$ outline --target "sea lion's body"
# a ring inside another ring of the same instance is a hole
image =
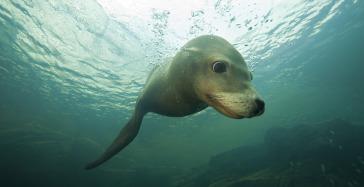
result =
[[[202,110],[208,106],[194,95],[192,93],[188,93],[192,88],[186,85],[185,86],[186,79],[180,77],[179,73],[171,73],[171,66],[179,62],[170,58],[170,61],[163,64],[159,65],[154,69],[146,83],[145,87],[138,100],[138,101],[143,108],[149,112],[151,112],[167,116],[174,117],[180,117],[192,114]]]
[[[250,83],[251,75],[241,55],[232,45],[222,38],[211,35],[206,36],[201,36],[190,41],[171,59],[155,68],[148,77],[145,86],[138,99],[136,105],[134,112],[131,118],[111,145],[100,158],[86,166],[86,169],[91,169],[101,164],[109,159],[129,144],[137,134],[141,124],[144,115],[150,112],[173,117],[180,117],[189,115],[205,109],[207,106],[211,106],[225,115],[237,119],[256,116],[264,113],[264,103],[259,97]]]

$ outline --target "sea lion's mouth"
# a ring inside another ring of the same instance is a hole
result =
[[[245,117],[246,116],[239,115],[234,112],[222,104],[221,103],[217,98],[210,94],[206,94],[207,101],[209,105],[214,107],[215,109],[228,116],[237,119],[241,119]]]

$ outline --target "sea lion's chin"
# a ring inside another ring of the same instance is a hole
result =
[[[218,107],[214,107],[218,112],[228,117],[236,119],[240,119],[245,118],[245,116],[237,113],[224,107],[225,108]]]
[[[222,114],[228,117],[236,119],[241,119],[247,117],[243,115],[238,113],[226,106],[222,104],[219,100],[215,98],[210,95],[209,95],[205,98],[207,98],[207,104],[212,107],[217,111]]]
[[[237,114],[233,113],[235,114],[227,113],[222,113],[226,116],[234,119],[241,119],[245,118],[245,116]]]

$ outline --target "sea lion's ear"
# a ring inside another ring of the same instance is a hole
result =
[[[188,52],[198,53],[201,52],[201,49],[200,49],[196,47],[188,47],[183,49]]]

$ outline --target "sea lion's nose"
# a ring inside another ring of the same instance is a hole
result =
[[[256,99],[255,101],[256,105],[256,109],[254,113],[255,113],[256,116],[262,115],[264,113],[265,109],[265,105],[264,101],[260,99]]]

